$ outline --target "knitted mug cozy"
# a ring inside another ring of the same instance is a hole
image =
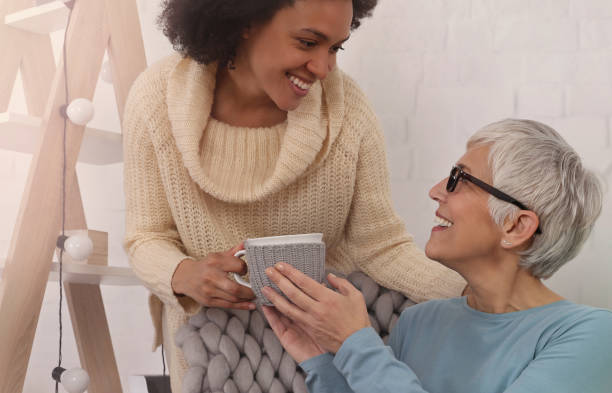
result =
[[[269,278],[265,273],[265,269],[281,261],[291,265],[313,279],[318,282],[322,282],[325,274],[325,243],[321,242],[313,243],[292,243],[272,245],[252,245],[247,241],[245,248],[247,258],[249,282],[259,304],[272,306],[273,304],[262,294],[262,288],[266,286],[271,287],[281,294],[279,289]]]
[[[175,342],[182,350],[189,367],[183,379],[182,393],[307,393],[304,373],[284,349],[271,329],[262,313],[258,310],[249,311],[228,309],[208,308],[191,317],[176,333]],[[371,278],[360,272],[354,272],[348,276],[348,280],[361,291],[365,299],[372,326],[386,342],[389,334],[404,309],[414,303],[402,294],[379,286]]]

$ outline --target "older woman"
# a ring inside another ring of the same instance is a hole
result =
[[[601,209],[601,187],[595,176],[584,168],[576,152],[550,127],[533,121],[505,120],[485,127],[470,138],[466,152],[452,168],[450,176],[433,187],[429,196],[439,204],[426,252],[429,257],[456,271],[466,279],[471,289],[467,296],[448,300],[434,300],[405,309],[385,346],[370,325],[361,294],[345,280],[330,275],[329,282],[340,291],[334,292],[308,279],[287,265],[281,264],[268,273],[294,304],[289,303],[271,289],[265,292],[277,307],[264,309],[272,327],[284,346],[308,373],[307,382],[311,392],[514,392],[609,392],[612,385],[612,312],[572,303],[546,287],[542,282],[575,256],[588,236]]]

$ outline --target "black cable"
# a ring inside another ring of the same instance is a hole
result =
[[[67,108],[69,100],[69,96],[67,63],[66,42],[67,34],[72,14],[72,8],[68,8],[70,9],[64,36],[63,49],[63,66],[64,74],[65,96],[65,103],[63,113],[64,122],[63,127],[63,153],[62,176],[62,215],[61,236],[65,237],[66,195],[66,146],[67,124]],[[59,334],[58,357],[58,363],[57,367],[61,367],[62,361],[62,339],[63,335],[62,316],[63,290],[63,254],[64,250],[62,246],[59,255]],[[55,393],[58,393],[58,389],[59,381],[55,381]]]
[[[165,378],[166,374],[166,368],[164,354],[164,347],[162,342],[161,349],[162,362],[163,368],[163,375]]]

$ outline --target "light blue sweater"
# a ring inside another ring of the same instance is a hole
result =
[[[365,393],[387,392],[400,393],[494,393],[498,392],[515,393],[564,393],[612,393],[612,312],[576,304],[566,300],[522,311],[502,314],[484,313],[470,308],[463,298],[430,301],[405,309],[389,338],[389,346],[385,345],[372,328],[361,329],[347,339],[335,356],[324,354],[303,362],[301,366],[308,374],[306,382],[311,393],[342,393],[346,392]]]

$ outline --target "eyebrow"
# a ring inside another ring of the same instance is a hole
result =
[[[304,28],[300,30],[304,32],[308,32],[316,36],[325,41],[330,41],[328,36],[323,33],[317,30],[309,28]],[[339,43],[343,43],[347,41],[350,37],[350,35],[343,39],[344,40],[339,41]]]
[[[471,172],[471,169],[466,165],[461,163],[457,163],[456,166],[463,170],[465,170],[467,172]]]

